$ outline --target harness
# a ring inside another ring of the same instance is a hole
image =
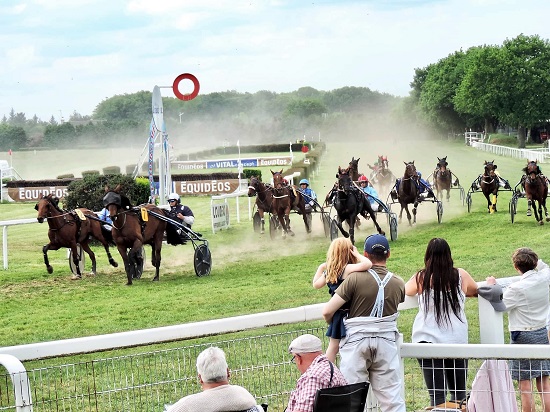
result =
[[[394,273],[388,272],[382,281],[379,276],[373,269],[369,269],[368,271],[372,276],[377,283],[379,288],[378,291],[375,303],[371,312],[369,316],[371,317],[375,317],[379,318],[383,317],[383,312],[385,296],[384,288],[389,282]]]

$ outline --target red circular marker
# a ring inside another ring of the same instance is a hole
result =
[[[301,149],[301,150],[303,153],[307,153],[309,150],[308,146],[304,145],[303,145]]]
[[[176,77],[173,83],[173,91],[176,97],[181,100],[188,101],[193,99],[197,96],[199,92],[200,86],[198,79],[193,75],[189,73],[183,73]],[[189,94],[182,94],[179,90],[179,84],[183,79],[187,80],[191,80],[193,82],[194,88],[193,92]]]

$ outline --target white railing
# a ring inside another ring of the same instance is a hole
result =
[[[474,148],[501,156],[523,159],[530,160],[535,160],[539,163],[544,163],[550,154],[548,151],[533,150],[527,149],[520,149],[503,146],[495,145],[479,142],[473,141],[472,146]]]
[[[34,223],[38,223],[35,217],[31,219],[25,219],[2,221],[0,223],[1,228],[2,226],[2,246],[3,264],[3,268],[8,270],[8,227],[10,226],[28,224]]]

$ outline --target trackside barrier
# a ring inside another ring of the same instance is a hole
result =
[[[494,145],[475,141],[470,145],[474,148],[501,156],[523,159],[531,160],[535,160],[539,163],[545,163],[549,155],[548,149],[538,150],[520,149],[503,146]]]
[[[25,369],[20,362],[132,347],[211,336],[278,325],[322,320],[323,303],[294,308],[241,316],[142,330],[79,338],[6,347],[0,348],[0,362],[9,372],[12,380],[15,400],[17,404],[17,412],[32,411],[31,393],[39,393],[38,388],[30,388]],[[548,355],[548,345],[503,345],[504,330],[501,313],[494,312],[489,302],[480,297],[479,302],[479,311],[481,344],[471,345],[416,344],[399,342],[402,376],[405,380],[405,360],[412,358],[438,358],[501,359],[546,359]],[[414,297],[406,297],[406,301],[399,305],[399,311],[418,307],[418,299]],[[367,411],[378,411],[376,400],[369,396]],[[499,284],[505,286],[519,277],[498,279]],[[286,346],[274,351],[285,353]],[[277,344],[284,346],[288,344],[286,340]],[[253,370],[245,369],[243,373],[253,373]],[[155,387],[157,383],[151,382],[147,386]],[[274,396],[260,393],[256,396]],[[101,396],[89,393],[84,396]],[[257,366],[260,370],[268,366]],[[283,395],[289,392],[283,391],[278,394]],[[252,339],[265,339],[265,336]],[[131,385],[124,390],[133,389]],[[155,353],[146,353],[147,357]],[[486,282],[479,282],[480,287]]]
[[[235,198],[237,222],[240,222],[240,216],[239,197],[248,195],[248,181],[245,179],[241,179],[239,183],[239,188],[232,193],[220,195],[211,196],[211,216],[212,228],[213,234],[220,230],[227,228],[230,226],[228,199]],[[252,217],[252,206],[251,199],[248,197],[248,207],[249,221]],[[220,211],[223,211],[223,216],[220,216]],[[215,202],[222,200],[224,202]]]
[[[28,219],[11,220],[5,221],[0,221],[0,226],[2,226],[2,247],[3,263],[3,267],[5,270],[8,269],[8,227],[10,226],[27,224],[34,223],[38,223],[36,218]]]

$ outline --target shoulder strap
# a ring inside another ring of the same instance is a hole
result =
[[[334,372],[334,368],[333,363],[329,360],[330,369],[331,369],[329,384],[329,387],[332,387],[332,381]]]
[[[383,316],[383,312],[385,296],[384,289],[390,280],[394,273],[388,271],[383,280],[381,280],[379,276],[373,269],[369,269],[368,271],[372,276],[377,283],[379,288],[378,291],[375,303],[371,312],[370,317],[377,317],[379,318]]]

